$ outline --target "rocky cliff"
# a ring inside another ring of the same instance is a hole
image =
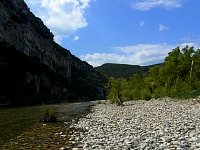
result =
[[[47,27],[43,23],[40,18],[35,17],[33,13],[31,13],[23,0],[2,0],[0,3],[0,103],[5,102],[11,102],[15,104],[29,104],[45,102],[57,102],[63,100],[71,101],[76,100],[87,100],[103,98],[104,96],[104,85],[107,79],[95,71],[93,67],[74,56],[67,50],[63,48],[53,41],[53,35]]]

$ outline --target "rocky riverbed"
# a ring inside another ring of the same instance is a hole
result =
[[[80,129],[79,131],[75,130],[70,137],[70,141],[73,145],[73,150],[116,150],[132,150],[130,149],[138,150],[142,149],[146,150],[153,149],[166,150],[164,149],[177,150],[200,150],[200,104],[197,99],[187,100],[179,100],[177,101],[166,98],[161,100],[141,101],[137,101],[125,102],[123,106],[117,106],[109,104],[98,104],[94,107],[92,112],[87,115],[86,117],[82,118],[77,122],[72,123],[71,128],[75,128]]]

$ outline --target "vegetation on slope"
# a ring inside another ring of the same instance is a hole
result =
[[[150,68],[149,72],[145,75],[135,74],[129,79],[115,78],[111,77],[109,83],[109,93],[107,98],[114,100],[119,99],[122,101],[129,100],[133,100],[144,99],[148,100],[152,98],[164,97],[166,96],[180,98],[185,98],[194,97],[200,95],[200,49],[194,50],[194,47],[185,46],[181,51],[179,47],[172,50],[165,59],[163,64],[159,66],[154,66]]]
[[[150,67],[153,67],[151,66],[145,66],[133,65],[121,64],[117,64],[107,63],[95,68],[97,71],[104,75],[108,77],[123,78],[127,78],[125,79],[131,78],[133,74],[137,74],[142,75],[147,74]],[[160,65],[162,64],[158,64],[156,65]]]

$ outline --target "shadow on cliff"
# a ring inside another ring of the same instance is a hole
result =
[[[24,54],[17,51],[11,46],[8,46],[6,43],[0,42],[0,73],[0,103],[8,102],[14,105],[31,104],[48,103],[52,103],[59,102],[63,99],[68,100],[68,96],[69,94],[66,88],[69,88],[70,84],[68,80],[56,73],[51,70],[46,66],[40,63],[40,61],[35,57],[29,57]]]
[[[37,57],[29,57],[24,54],[17,51],[11,46],[4,42],[0,42],[0,100],[0,104],[10,104],[15,106],[28,105],[47,103],[71,102],[76,101],[85,101],[101,99],[105,92],[100,89],[98,90],[96,86],[92,85],[94,83],[93,79],[95,79],[98,84],[99,81],[94,76],[97,74],[89,74],[89,75],[82,70],[72,66],[72,76],[70,79],[65,77],[61,75],[57,72],[53,71],[48,67],[40,62]],[[89,79],[92,82],[88,82]],[[102,80],[101,77],[99,80]]]

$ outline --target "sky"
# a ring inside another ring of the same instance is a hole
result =
[[[200,8],[199,10],[200,0],[25,0],[25,1],[30,9],[36,16],[41,18],[46,26],[49,28],[54,35],[54,40],[69,51],[74,55],[94,66],[94,67],[99,66],[105,63],[115,63],[137,65],[150,65],[163,62],[168,53],[174,48],[178,46],[182,48],[186,45],[193,46],[197,49],[200,48]]]

